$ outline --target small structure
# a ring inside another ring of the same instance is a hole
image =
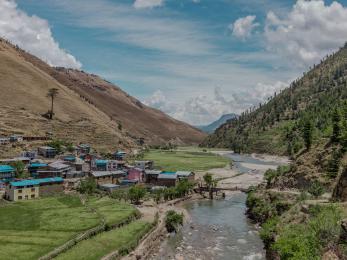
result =
[[[23,136],[13,135],[11,136],[10,137],[10,142],[23,142]]]
[[[157,184],[159,186],[173,187],[177,185],[176,184],[178,180],[177,173],[175,172],[162,172],[158,175]]]
[[[5,182],[0,181],[0,199],[3,199],[5,196],[6,186]]]
[[[11,179],[15,177],[15,170],[12,166],[6,165],[0,165],[0,180],[7,180]]]
[[[0,160],[0,164],[9,164],[17,162],[21,162],[25,164],[26,165],[28,165],[30,163],[31,159],[27,157],[14,157],[16,158],[6,159],[2,159]]]
[[[0,137],[0,145],[6,145],[10,143],[10,139],[6,137]]]
[[[71,171],[71,167],[67,164],[61,161],[55,161],[55,162],[48,164],[48,166],[41,169],[37,170],[37,177],[40,178],[45,178],[60,177],[64,177]]]
[[[39,162],[33,162],[28,166],[28,170],[30,174],[30,176],[35,177],[37,177],[37,171],[43,168],[44,168],[48,167],[48,164]]]
[[[195,177],[195,173],[190,171],[177,171],[176,173],[179,180],[187,179],[189,181],[194,181]]]
[[[48,146],[43,146],[38,148],[38,155],[40,155],[46,158],[53,158],[55,157],[57,153],[56,149]]]
[[[135,185],[139,182],[137,180],[133,180],[123,179],[125,180],[121,180],[120,183],[121,186],[128,186]]]
[[[154,170],[146,170],[145,173],[145,182],[149,184],[157,185],[158,179],[158,177],[161,172],[162,171]]]
[[[95,181],[97,184],[98,185],[110,183],[113,184],[117,183],[125,176],[125,172],[123,171],[93,171],[91,174],[91,176]]]
[[[127,172],[127,179],[130,180],[136,180],[138,182],[142,182],[144,179],[144,170],[139,168],[134,167],[130,167]]]
[[[60,177],[55,177],[51,178],[36,179],[39,183],[39,195],[41,196],[48,195],[52,195],[60,193],[63,193],[64,189],[64,179]]]
[[[91,152],[91,146],[88,144],[81,144],[77,146],[77,149],[79,153],[88,154]]]
[[[154,162],[149,160],[145,160],[147,161],[135,161],[135,167],[140,168],[144,170],[152,170],[154,165]]]
[[[92,167],[96,169],[98,171],[107,171],[108,160],[97,159],[96,161],[95,159],[95,162]]]
[[[97,160],[92,160],[92,161],[91,165],[93,170],[100,171],[111,171],[122,170],[125,166],[125,161],[113,160],[95,159]]]
[[[120,188],[120,185],[118,185],[109,183],[107,184],[103,184],[99,185],[99,189],[101,189],[102,190],[110,193],[114,191],[115,190]]]
[[[127,153],[123,151],[118,151],[114,153],[113,156],[115,160],[117,160],[121,161],[125,160]]]
[[[26,157],[31,159],[32,160],[36,158],[37,156],[37,152],[35,151],[23,151],[20,156],[22,157]]]

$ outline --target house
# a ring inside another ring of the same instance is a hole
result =
[[[6,189],[5,198],[12,201],[27,200],[37,198],[40,196],[57,194],[58,193],[62,193],[64,189],[63,185],[64,181],[61,177],[57,177],[53,178],[49,178],[35,179],[16,181],[10,182]]]
[[[154,170],[145,170],[145,181],[146,183],[156,185],[158,180],[158,177],[161,172],[162,171]]]
[[[187,179],[188,181],[192,181],[192,183],[195,179],[195,173],[190,171],[177,171],[176,173],[178,177],[179,180]]]
[[[118,185],[109,183],[107,184],[103,184],[99,185],[99,189],[101,189],[102,190],[110,193],[120,188],[120,185]]]
[[[91,152],[91,146],[88,144],[81,144],[77,146],[77,149],[79,153],[88,154]]]
[[[0,199],[3,199],[5,196],[6,185],[5,182],[0,181]]]
[[[71,170],[71,169],[70,165],[66,164],[62,161],[56,161],[54,162],[47,165],[49,166],[39,169],[36,173],[38,178],[44,178],[61,177],[65,177]]]
[[[23,151],[20,156],[22,157],[26,157],[31,159],[32,160],[36,158],[37,156],[37,152],[35,151]]]
[[[139,182],[136,180],[132,180],[124,179],[120,181],[120,185],[123,186],[128,186],[135,185]]]
[[[5,137],[1,137],[0,140],[0,145],[6,145],[10,143],[10,139]]]
[[[154,162],[152,161],[146,160],[148,161],[135,161],[135,167],[140,168],[144,170],[152,170],[154,165]]]
[[[91,171],[91,176],[95,181],[97,184],[98,185],[109,183],[110,183],[114,184],[119,182],[125,175],[125,172],[123,171],[93,171],[92,173]]]
[[[40,155],[46,158],[53,158],[55,157],[57,153],[56,149],[48,146],[43,146],[38,148],[38,155]]]
[[[64,179],[60,177],[55,177],[51,178],[36,179],[39,183],[39,194],[40,196],[57,194],[62,193],[63,193],[64,189]]]
[[[127,179],[130,180],[136,180],[138,182],[142,182],[144,179],[144,170],[139,168],[134,167],[130,167],[127,171]]]
[[[158,175],[157,182],[156,184],[159,186],[173,187],[176,186],[178,179],[177,173],[175,172],[164,172],[166,171],[162,172]]]
[[[10,137],[10,142],[23,142],[23,136],[13,135],[11,136]]]
[[[123,161],[115,160],[111,160],[95,159],[97,160],[92,160],[92,169],[96,170],[97,171],[111,171],[122,170],[125,166],[125,162]]]
[[[44,168],[48,166],[48,164],[39,162],[32,162],[32,163],[28,165],[28,170],[30,174],[30,176],[35,177],[37,177],[37,171],[40,169]]]
[[[118,151],[114,153],[113,156],[115,160],[123,161],[126,157],[127,153],[122,151]]]
[[[0,180],[2,180],[11,179],[15,177],[15,170],[12,166],[6,165],[0,165]]]
[[[17,181],[11,182],[7,185],[6,189],[5,198],[12,201],[25,200],[33,199],[39,197],[39,182],[36,180],[24,180],[20,181]]]
[[[2,159],[0,160],[0,164],[9,164],[17,162],[21,162],[25,164],[26,165],[28,165],[30,163],[31,159],[27,157],[14,157],[16,158],[6,159]]]

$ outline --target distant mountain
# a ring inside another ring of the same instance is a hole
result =
[[[229,113],[231,114],[227,114],[223,115],[217,120],[208,125],[202,126],[197,126],[198,128],[204,132],[208,133],[212,133],[218,128],[222,125],[226,123],[229,120],[234,119],[238,117],[239,116],[233,113]]]

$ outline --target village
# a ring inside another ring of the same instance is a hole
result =
[[[146,160],[128,160],[126,152],[119,150],[110,155],[106,158],[94,152],[91,146],[87,144],[80,144],[67,151],[59,151],[55,148],[47,145],[38,147],[29,151],[22,151],[17,157],[0,159],[0,198],[10,201],[16,201],[36,199],[41,197],[78,191],[83,181],[91,181],[99,191],[110,193],[120,189],[125,189],[137,184],[141,184],[149,190],[153,190],[164,189],[168,187],[175,187],[180,180],[187,180],[194,183],[195,175],[193,171],[168,171],[155,169],[155,162]],[[19,136],[12,136],[8,138],[0,138],[1,145],[6,145],[12,142],[23,142],[23,137]]]

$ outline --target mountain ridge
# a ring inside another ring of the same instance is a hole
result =
[[[174,119],[160,111],[146,106],[113,84],[102,79],[96,75],[90,74],[77,70],[51,67],[38,58],[0,38],[0,82],[1,92],[0,97],[3,101],[1,105],[4,116],[0,120],[0,133],[4,135],[16,133],[20,134],[43,135],[47,132],[56,132],[56,137],[74,139],[78,141],[88,142],[103,147],[114,147],[118,145],[123,145],[127,147],[134,147],[139,138],[144,138],[147,144],[163,144],[169,142],[175,142],[179,144],[197,144],[206,136],[201,131],[185,123]],[[48,89],[53,87],[59,88],[59,93],[55,102],[56,115],[54,120],[49,121],[40,116],[49,109],[49,101],[46,97]],[[110,136],[99,144],[97,140],[103,138],[95,136],[100,131]],[[69,123],[71,127],[70,137],[63,131],[64,123]],[[77,127],[83,120],[89,125],[85,128]],[[79,133],[88,130],[88,135],[83,137]],[[30,123],[29,117],[34,124],[31,130]]]
[[[209,134],[213,133],[214,131],[229,120],[233,119],[238,117],[238,115],[234,113],[228,113],[230,114],[225,114],[223,115],[218,119],[211,123],[207,125],[196,126],[198,128],[203,131]]]

